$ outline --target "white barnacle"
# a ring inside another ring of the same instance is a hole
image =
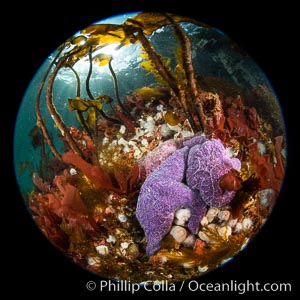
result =
[[[102,141],[103,146],[104,145],[108,143],[109,141],[110,140],[106,137],[104,137]]]
[[[96,264],[100,263],[100,261],[99,257],[88,257],[88,265],[92,266]]]
[[[127,146],[128,142],[123,138],[122,137],[118,139],[118,144],[120,145]]]
[[[214,218],[218,215],[219,209],[217,208],[212,207],[210,208],[209,208],[206,214],[207,219],[209,223],[213,221]]]
[[[148,116],[146,120],[147,121],[143,123],[143,128],[149,133],[153,133],[155,129],[156,128],[154,119],[150,116]]]
[[[164,111],[163,110],[163,105],[159,104],[161,105],[156,106],[156,110],[160,112]]]
[[[181,130],[180,133],[182,138],[186,138],[191,137],[194,135],[193,132],[192,132],[188,130]]]
[[[203,273],[207,271],[208,270],[208,266],[206,265],[204,266],[198,266],[198,272]]]
[[[184,239],[183,244],[185,247],[192,248],[193,248],[194,244],[195,244],[196,238],[194,234],[189,234],[185,240]]]
[[[107,246],[105,245],[98,245],[100,246],[96,246],[95,248],[97,252],[101,255],[103,255],[103,256],[108,254],[109,252],[109,250]]]
[[[238,219],[236,218],[234,219],[229,220],[228,225],[232,227],[232,228],[236,226]]]
[[[106,242],[114,244],[116,243],[116,238],[113,236],[111,235],[110,234],[106,240]]]
[[[242,223],[242,226],[243,230],[248,230],[252,227],[253,223],[253,221],[249,218],[245,218]]]
[[[118,220],[122,223],[126,222],[127,221],[127,217],[125,215],[120,213],[119,215],[118,213]]]
[[[224,211],[220,211],[218,214],[218,216],[219,220],[224,221],[228,221],[230,217],[231,214],[229,210],[222,210]]]
[[[180,226],[173,226],[170,232],[170,236],[171,234],[175,240],[179,243],[182,243],[187,237],[187,233],[186,229]]]
[[[267,148],[265,144],[263,144],[260,140],[257,144],[259,154],[261,155],[265,155],[267,152]]]
[[[185,262],[181,265],[186,269],[189,269],[193,267],[194,266],[193,262]]]
[[[147,139],[142,139],[141,141],[141,145],[146,146],[148,145],[148,143]]]
[[[239,233],[243,228],[243,224],[241,222],[237,222],[235,226],[235,230],[234,231],[235,233]]]
[[[123,125],[121,125],[119,131],[120,134],[124,134],[126,131],[126,127]]]
[[[175,219],[174,223],[177,225],[185,225],[185,224],[189,219],[191,217],[191,213],[189,209],[187,208],[181,208],[183,209],[178,209],[175,214]]]
[[[141,150],[138,148],[136,148],[134,152],[134,158],[137,159],[141,158],[142,154],[143,154]]]
[[[126,242],[122,242],[120,245],[122,249],[127,249],[129,247],[130,243]]]
[[[72,176],[77,174],[77,172],[75,168],[70,168],[69,173],[71,174],[69,175],[73,175]]]
[[[201,219],[200,224],[203,226],[208,225],[209,222],[208,221],[207,217],[205,216]]]
[[[226,153],[229,158],[235,157],[234,156],[234,149],[231,147],[226,147],[228,148],[224,148],[226,149]]]
[[[170,136],[173,132],[168,126],[167,124],[163,124],[160,128],[160,135],[161,133],[162,137],[166,137],[165,138]]]

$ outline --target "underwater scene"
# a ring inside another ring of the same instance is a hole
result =
[[[16,178],[27,208],[38,227],[55,248],[76,264],[92,273],[111,280],[125,280],[135,283],[177,282],[201,276],[219,267],[242,251],[255,236],[268,218],[278,198],[284,178],[287,154],[285,125],[278,99],[267,77],[253,59],[223,32],[197,20],[169,13],[140,12],[116,16],[91,24],[71,37],[50,54],[30,82],[20,106],[15,126],[14,141],[14,161]]]

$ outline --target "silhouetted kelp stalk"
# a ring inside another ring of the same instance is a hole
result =
[[[76,110],[76,114],[78,119],[84,128],[90,138],[92,138],[92,134],[90,129],[83,115],[83,112],[79,110]],[[80,78],[78,74],[71,64],[69,67],[73,72],[75,76],[76,80],[76,98],[79,98],[80,100],[81,93],[80,82]]]
[[[52,61],[50,65],[44,75],[40,84],[36,98],[35,107],[36,114],[37,118],[37,127],[41,129],[43,135],[51,151],[56,158],[60,160],[62,159],[54,144],[47,128],[44,121],[41,113],[40,106],[41,94],[47,78],[55,62],[63,50],[61,49]]]
[[[58,72],[64,64],[70,55],[72,55],[72,51],[71,50],[71,54],[66,54],[62,57],[60,59],[57,63],[52,73],[50,74],[46,91],[46,104],[49,112],[56,125],[66,140],[72,151],[80,156],[84,157],[84,155],[82,151],[73,138],[64,122],[62,118],[57,111],[53,103],[53,88],[54,82]],[[80,49],[76,50],[79,51]]]
[[[89,82],[92,72],[92,63],[91,50],[88,51],[90,64],[89,71],[86,80],[86,90],[90,100],[94,100],[89,102],[85,101],[80,98],[81,91],[80,90],[80,79],[76,71],[73,66],[78,60],[76,58],[76,54],[82,52],[82,47],[78,47],[73,49],[59,58],[65,47],[61,47],[54,59],[53,59],[44,76],[39,87],[36,99],[36,105],[37,125],[41,130],[46,141],[52,153],[57,159],[62,160],[62,157],[56,148],[51,137],[43,119],[40,108],[41,102],[41,94],[48,77],[48,82],[46,90],[46,102],[47,108],[53,120],[68,144],[71,150],[80,156],[89,159],[84,154],[70,133],[62,118],[57,111],[53,102],[53,87],[56,76],[60,69],[64,67],[67,67],[71,69],[75,75],[76,81],[76,96],[75,100],[79,105],[83,103],[87,105],[82,108],[75,107],[76,112],[79,120],[89,136],[92,137],[90,127],[86,120],[84,119],[83,112],[90,108],[90,109],[95,110],[101,114],[103,118],[114,123],[121,124],[123,123],[119,120],[108,116],[102,111],[102,103],[96,103],[94,97],[90,91]],[[54,65],[55,66],[51,74],[49,74]],[[98,119],[95,116],[95,121]],[[69,109],[70,107],[70,100],[69,102]]]
[[[205,122],[206,118],[203,111],[203,105],[199,95],[195,72],[194,69],[192,59],[192,49],[191,42],[189,38],[185,32],[171,17],[167,15],[167,17],[172,23],[174,30],[176,36],[180,44],[181,50],[179,53],[181,54],[180,60],[182,61],[182,66],[186,79],[186,90],[185,94],[181,100],[188,107],[191,107],[196,114],[200,125],[201,130],[204,131],[205,127]]]
[[[198,95],[198,89],[192,59],[191,43],[188,37],[184,31],[174,20],[169,14],[165,14],[166,18],[172,25],[180,47],[179,52],[180,54],[177,58],[179,68],[183,71],[184,79],[180,78],[179,80],[174,76],[162,57],[156,53],[148,39],[146,37],[142,29],[142,23],[140,26],[141,28],[137,29],[137,38],[141,43],[149,59],[154,66],[157,72],[175,94],[184,112],[192,127],[196,131],[204,131],[205,123],[205,118],[201,101]],[[196,124],[193,115],[195,115],[198,120],[198,124]]]
[[[95,100],[95,99],[91,92],[90,87],[90,80],[92,73],[93,68],[92,57],[92,48],[91,46],[88,52],[89,64],[89,69],[88,74],[86,80],[86,90],[90,100]],[[120,121],[105,114],[103,110],[102,109],[97,109],[99,107],[100,106],[95,106],[95,108],[91,108],[96,110],[97,108],[96,115],[98,111],[99,112],[103,118],[113,123],[119,124],[123,124]],[[96,119],[97,121],[97,116]]]
[[[178,22],[188,22],[203,25],[188,18],[180,17],[169,14],[142,13],[132,18],[128,18],[122,25],[108,24],[94,24],[81,31],[81,35],[72,38],[61,46],[58,53],[52,61],[43,78],[38,91],[36,103],[37,124],[41,129],[47,143],[54,156],[62,161],[61,155],[57,150],[43,120],[40,109],[40,103],[41,93],[47,79],[46,96],[46,106],[55,124],[71,150],[82,158],[89,160],[70,132],[63,119],[56,110],[53,101],[53,87],[57,74],[61,68],[70,68],[76,77],[76,99],[68,99],[70,112],[75,110],[79,121],[88,135],[95,143],[97,121],[100,114],[103,118],[115,124],[123,124],[133,130],[135,122],[134,118],[120,99],[117,77],[112,66],[112,59],[111,55],[100,66],[107,64],[113,79],[116,99],[120,109],[112,109],[114,117],[108,115],[102,110],[103,103],[110,103],[111,108],[113,108],[111,99],[108,95],[94,96],[90,89],[90,80],[93,70],[93,52],[111,44],[119,43],[119,48],[137,42],[141,43],[152,72],[163,81],[166,86],[173,92],[192,128],[196,133],[205,131],[206,119],[203,109],[203,104],[199,95],[192,59],[192,46],[189,38]],[[172,26],[179,45],[176,55],[177,64],[174,73],[169,67],[163,57],[156,52],[147,36],[151,34],[156,30],[167,25]],[[89,99],[81,99],[80,78],[73,66],[84,57],[88,57],[89,67],[85,82],[86,90]],[[83,114],[85,111],[89,115],[85,118]],[[70,46],[71,50],[67,51]]]
[[[120,98],[118,86],[118,82],[117,77],[114,71],[111,63],[113,58],[111,56],[109,59],[108,66],[112,76],[114,82],[115,94],[117,101],[123,112],[124,112],[129,116],[131,116],[130,112],[127,109],[123,104]]]

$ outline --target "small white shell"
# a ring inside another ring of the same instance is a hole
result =
[[[180,226],[173,226],[170,232],[170,236],[171,234],[175,240],[179,243],[182,243],[187,237],[187,233],[186,229]]]
[[[147,139],[142,139],[141,141],[141,145],[146,146],[148,145],[148,143]]]
[[[124,134],[126,132],[126,128],[123,124],[122,126],[121,124],[119,132],[122,134]]]
[[[116,238],[113,236],[111,235],[110,234],[106,240],[106,242],[114,244],[116,243]]]
[[[127,221],[127,217],[123,214],[118,214],[118,220],[122,223],[126,222]]]
[[[105,245],[98,245],[100,246],[96,246],[95,248],[97,252],[101,255],[107,255],[109,252],[109,250],[107,246]]]
[[[88,265],[92,266],[98,263],[100,263],[100,261],[99,257],[88,257]]]
[[[252,227],[253,223],[253,221],[249,218],[245,218],[242,223],[243,230],[248,230]]]
[[[198,266],[198,271],[201,273],[203,273],[207,271],[208,270],[208,266],[207,265],[205,266],[201,267],[203,266]]]
[[[76,169],[75,168],[71,168],[69,171],[70,173],[70,175],[76,175],[77,173]]]
[[[122,242],[120,245],[122,249],[127,249],[129,247],[130,243],[126,242]]]
[[[192,248],[194,246],[196,238],[194,234],[189,234],[185,240],[183,241],[183,245],[186,247],[190,247]]]
[[[206,216],[205,216],[201,219],[200,223],[203,227],[204,226],[208,224],[208,220]]]
[[[160,112],[164,111],[163,110],[163,105],[161,104],[157,106],[156,105],[156,110]]]
[[[177,225],[185,225],[185,224],[188,220],[190,218],[191,214],[190,210],[186,208],[182,209],[178,209],[175,214],[175,218],[174,223]]]
[[[218,215],[219,209],[217,208],[212,207],[210,208],[209,208],[206,214],[207,219],[209,223],[213,221],[216,216]]]
[[[260,140],[257,144],[259,154],[262,155],[266,154],[267,152],[267,148],[265,144],[263,144]]]
[[[237,223],[237,220],[239,219],[236,218],[234,219],[229,220],[228,225],[232,227],[235,227]]]
[[[241,222],[237,222],[235,226],[235,228],[234,232],[236,233],[240,232],[243,228],[243,226]]]
[[[172,134],[172,130],[169,128],[167,124],[163,124],[160,129],[160,134],[163,135],[161,136],[166,138],[168,137]]]
[[[229,210],[222,210],[224,211],[220,211],[218,214],[218,218],[222,221],[228,221],[230,217],[231,214]]]
[[[122,137],[118,139],[118,145],[120,145],[127,146],[128,142],[123,138]]]

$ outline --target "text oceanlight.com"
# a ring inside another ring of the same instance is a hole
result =
[[[195,280],[181,282],[180,284],[176,284],[165,281],[155,282],[150,284],[146,283],[142,284],[136,283],[132,283],[128,281],[113,281],[110,280],[106,281],[99,281],[98,283],[94,281],[87,281],[86,286],[87,290],[91,291],[126,292],[130,292],[133,294],[142,290],[152,292],[162,291],[169,292],[179,292],[188,290],[194,292],[235,292],[239,294],[243,294],[247,292],[292,292],[292,287],[291,283],[268,283],[252,282],[248,280],[244,282],[240,282],[236,280],[230,280],[229,282],[213,283],[209,283],[199,282]]]

